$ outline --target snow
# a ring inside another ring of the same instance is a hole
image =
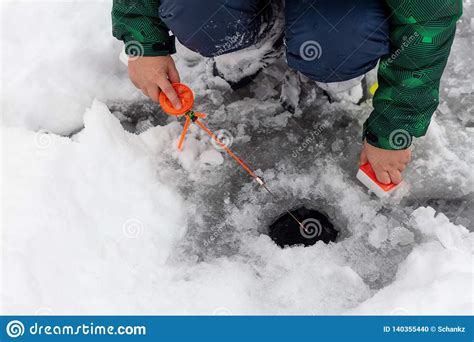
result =
[[[472,264],[466,261],[472,258],[473,247],[472,249],[473,236],[463,227],[454,225],[442,214],[435,217],[433,208],[419,208],[412,214],[418,228],[422,234],[422,242],[411,253],[399,267],[395,282],[380,291],[370,299],[358,307],[353,313],[358,314],[391,314],[390,308],[403,308],[404,314],[419,315],[442,315],[446,313],[470,313],[472,309],[472,301],[466,300],[472,292]]]
[[[183,236],[185,229],[185,221],[179,213],[184,207],[182,200],[167,186],[156,180],[155,166],[158,162],[140,137],[124,132],[119,122],[110,113],[105,105],[96,100],[84,115],[85,129],[71,139],[51,134],[39,137],[34,132],[19,128],[8,128],[3,130],[2,138],[9,143],[4,145],[3,170],[4,181],[2,190],[3,228],[2,243],[4,271],[8,276],[4,283],[2,303],[7,307],[11,306],[20,312],[27,310],[30,305],[39,305],[38,300],[51,301],[59,304],[69,302],[78,293],[87,293],[98,278],[107,275],[95,291],[111,291],[118,280],[126,287],[136,282],[132,275],[120,280],[121,267],[109,267],[116,262],[124,263],[128,276],[136,272],[150,275],[154,265],[165,263],[175,242]],[[75,274],[83,274],[79,284]],[[20,301],[17,297],[20,293],[24,296]],[[97,298],[91,297],[93,303]]]
[[[110,38],[111,32],[110,1],[14,1],[2,0],[2,75],[3,85],[2,98],[3,124],[21,126],[33,130],[43,129],[64,135],[81,127],[83,114],[94,98],[136,98],[138,94],[127,79],[122,65],[118,63],[118,54],[110,51],[119,51],[121,43]],[[99,22],[102,29],[96,29]]]
[[[329,103],[323,92],[301,76],[290,80],[299,83],[299,91],[292,94],[286,83],[284,97],[298,104],[294,115],[280,105],[281,84],[286,72],[282,59],[269,68],[246,88],[233,92],[224,80],[212,75],[212,62],[178,45],[177,64],[183,81],[195,91],[196,109],[210,115],[202,122],[225,138],[233,150],[261,175],[278,198],[273,201],[220,149],[195,125],[191,126],[182,153],[175,148],[183,125],[167,116],[132,88],[120,58],[121,44],[110,37],[110,1],[90,2],[12,2],[2,3],[2,67],[5,80],[2,93],[1,272],[0,304],[2,314],[435,314],[472,314],[473,300],[472,129],[474,64],[471,59],[473,2],[465,1],[465,12],[443,82],[441,106],[426,137],[414,143],[414,160],[406,173],[407,190],[399,197],[382,203],[355,180],[361,126],[370,111],[370,104],[355,105],[353,99],[361,89],[352,89],[338,101]],[[338,243],[280,249],[265,233],[269,224],[286,209],[303,204],[324,211],[340,231]],[[30,27],[35,27],[39,35],[31,35]]]
[[[223,163],[224,161],[222,154],[215,150],[207,150],[200,155],[200,161],[202,164],[206,164],[214,166],[217,166]]]

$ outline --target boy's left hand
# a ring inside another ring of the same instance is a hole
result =
[[[384,184],[394,183],[395,184],[399,184],[402,180],[401,172],[404,170],[411,159],[411,149],[397,150],[389,150],[381,149],[371,145],[364,141],[364,145],[360,155],[360,166],[368,162],[369,162],[376,175],[378,181]]]

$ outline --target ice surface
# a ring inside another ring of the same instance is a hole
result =
[[[98,2],[12,2],[2,7],[2,42],[10,48],[2,48],[3,88],[2,166],[1,311],[10,314],[181,314],[185,313],[206,314],[467,314],[472,313],[472,229],[472,164],[473,86],[471,1],[465,1],[465,12],[442,85],[443,102],[425,138],[415,141],[414,160],[405,174],[409,189],[402,198],[382,203],[355,180],[361,125],[370,112],[370,104],[354,105],[351,93],[332,103],[311,81],[301,78],[298,107],[293,115],[280,105],[281,84],[286,71],[282,60],[267,69],[247,88],[233,92],[225,81],[212,75],[212,63],[180,46],[176,57],[182,80],[195,90],[197,110],[210,114],[204,121],[214,131],[223,129],[233,150],[262,176],[279,200],[273,201],[195,125],[191,127],[182,154],[175,149],[183,124],[165,116],[158,106],[146,101],[126,80],[126,69],[119,59],[120,45],[110,37],[110,1]],[[268,225],[286,209],[301,205],[325,211],[341,234],[337,244],[279,249],[265,233]],[[40,35],[31,35],[30,28],[35,26]]]

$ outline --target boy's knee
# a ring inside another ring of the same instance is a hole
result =
[[[334,82],[347,80],[361,75],[372,69],[376,64],[379,58],[388,52],[389,43],[387,15],[385,9],[379,0],[354,0],[342,2],[335,2],[331,0],[324,0],[316,2],[308,8],[308,2],[295,0],[286,0],[286,25],[287,59],[289,66],[301,72],[311,79],[322,82]]]
[[[223,0],[215,1],[205,0],[201,1],[189,0],[162,0],[159,9],[160,18],[175,35],[183,45],[207,57],[214,56],[238,50],[250,46],[255,42],[261,26],[260,16],[257,15],[262,7],[262,0]]]

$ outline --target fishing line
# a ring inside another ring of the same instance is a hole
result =
[[[271,195],[274,200],[279,199],[268,187],[264,180],[260,177],[240,158],[231,150],[229,149],[227,145],[220,141],[218,137],[199,120],[206,118],[206,114],[193,111],[194,97],[192,90],[184,84],[180,83],[173,83],[172,85],[175,90],[182,105],[182,109],[176,110],[165,94],[161,91],[159,98],[160,104],[164,111],[169,115],[178,117],[185,116],[185,123],[178,144],[178,148],[181,152],[186,135],[191,123],[195,123],[219,145],[223,149],[245,170],[250,174],[255,181]],[[308,232],[307,228],[287,209],[284,210],[292,217],[305,232]]]

